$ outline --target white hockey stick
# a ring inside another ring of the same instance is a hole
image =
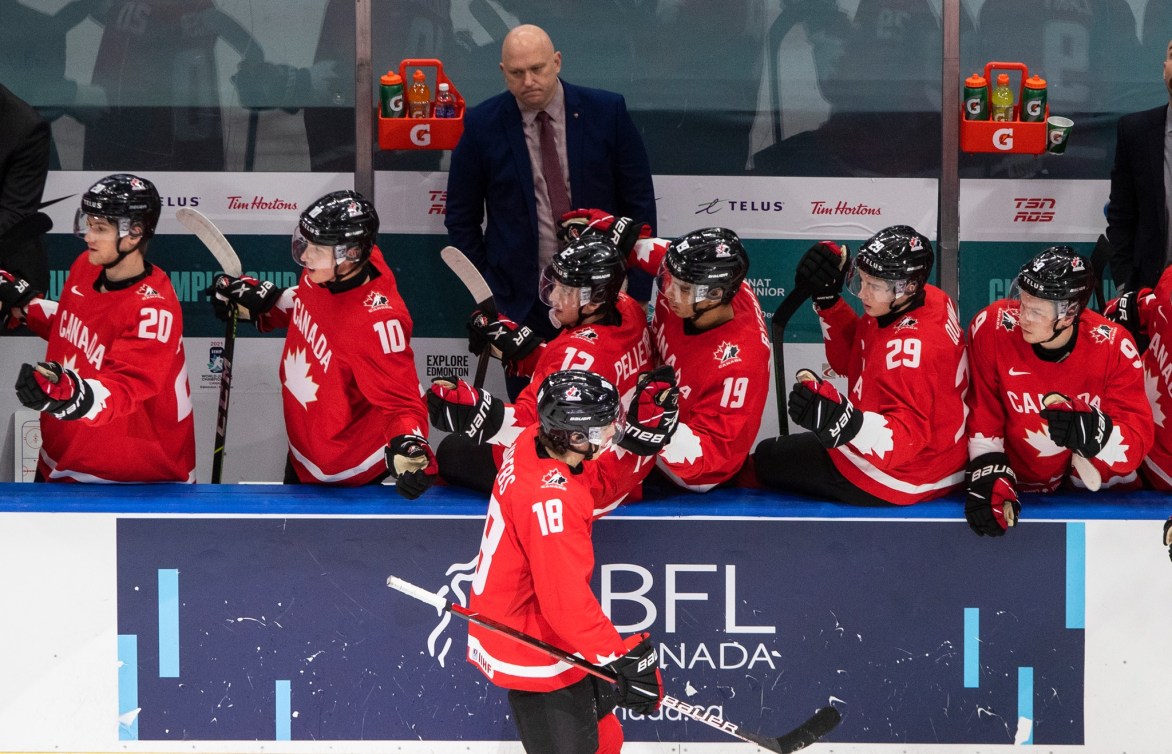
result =
[[[490,316],[495,316],[497,312],[494,297],[490,288],[477,268],[460,250],[452,246],[446,246],[440,252],[441,258],[449,268],[460,279],[477,303],[477,308]],[[479,389],[483,386],[492,346],[487,346],[479,355],[473,386]]]
[[[220,484],[222,479],[223,465],[234,353],[238,315],[237,307],[229,307],[230,313],[225,332],[222,364],[221,381],[212,464],[211,483]],[[191,208],[180,208],[176,213],[177,220],[196,235],[211,252],[224,272],[233,277],[241,277],[242,265],[236,252],[221,232],[205,215]]]
[[[1101,475],[1099,471],[1090,460],[1076,452],[1072,452],[1072,464],[1079,474],[1080,478],[1089,491],[1097,491],[1101,488],[1102,482]],[[1065,396],[1056,392],[1051,392],[1044,396],[1043,401],[1044,406],[1050,406],[1070,400]]]
[[[780,754],[795,752],[815,742],[835,728],[841,720],[841,714],[833,707],[823,707],[795,729],[779,737],[766,737],[744,730],[739,726],[707,711],[706,706],[689,704],[665,694],[660,702],[663,706],[676,711],[683,717],[703,723],[734,737]],[[616,675],[608,669],[594,665],[584,659],[448,600],[394,576],[388,576],[387,586],[434,607],[438,610],[448,612],[486,629],[505,636],[611,683],[616,683]]]

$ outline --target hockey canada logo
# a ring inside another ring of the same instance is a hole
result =
[[[1008,309],[1003,309],[1001,312],[1001,316],[999,322],[1000,327],[1007,331],[1012,332],[1017,328],[1018,320],[1016,312]]]
[[[371,291],[364,301],[364,305],[371,312],[392,308],[387,295],[377,291]]]
[[[714,253],[717,258],[727,258],[732,256],[730,248],[726,243],[721,242],[715,247]]]
[[[158,298],[159,299],[163,298],[161,294],[144,282],[136,291],[141,298],[146,299]]]
[[[144,183],[138,178],[132,178],[130,181],[131,188],[135,191],[145,191],[146,187]]]
[[[541,488],[554,488],[565,491],[568,479],[556,469],[551,469],[542,479]]]
[[[739,354],[739,346],[728,342],[722,342],[715,351],[714,356],[718,362],[718,366],[722,368],[728,365],[741,361]]]
[[[916,328],[918,324],[918,320],[909,316],[904,318],[896,325],[895,330],[896,332],[906,329],[912,329]]]
[[[572,338],[577,338],[591,342],[598,340],[598,333],[592,327],[587,327],[577,331],[572,334]]]
[[[1101,324],[1091,329],[1091,336],[1096,343],[1113,342],[1115,335],[1115,331],[1109,324]]]
[[[347,205],[345,211],[347,216],[352,218],[360,215],[361,211],[357,203],[352,201]]]
[[[563,397],[565,400],[574,401],[581,401],[582,399],[581,393],[578,387],[574,386],[569,386],[564,392]]]

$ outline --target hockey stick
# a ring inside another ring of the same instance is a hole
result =
[[[1099,491],[1102,483],[1101,474],[1089,459],[1077,453],[1072,451],[1072,465],[1079,472],[1079,476],[1089,491]],[[1043,397],[1043,404],[1047,407],[1070,400],[1065,396],[1056,392],[1050,392]]]
[[[823,707],[795,729],[779,737],[766,737],[744,730],[739,726],[706,711],[706,707],[688,704],[665,693],[661,701],[662,705],[677,712],[682,716],[703,723],[734,737],[780,754],[788,754],[804,748],[815,742],[835,728],[841,720],[841,714],[833,707]],[[584,659],[468,609],[394,576],[388,576],[387,586],[441,610],[448,612],[486,629],[505,636],[611,683],[616,683],[617,676],[610,670],[591,664]]]
[[[796,280],[794,287],[775,310],[771,324],[771,332],[773,344],[775,387],[777,398],[777,410],[779,425],[779,434],[784,436],[790,434],[786,403],[787,388],[784,355],[784,344],[785,330],[790,319],[797,310],[810,298],[811,292],[809,288],[799,285]]]
[[[1093,291],[1095,302],[1095,310],[1102,314],[1106,306],[1106,301],[1104,287],[1104,274],[1113,253],[1113,248],[1105,234],[1100,234],[1090,257],[1092,269],[1095,276],[1095,287]]]
[[[212,461],[211,484],[220,484],[222,479],[224,453],[231,386],[233,360],[238,318],[237,308],[231,305],[225,331],[220,390]],[[224,272],[233,277],[241,277],[242,267],[238,256],[228,241],[210,220],[196,209],[182,208],[176,211],[177,220],[200,239],[211,252]]]
[[[440,252],[441,258],[448,267],[460,279],[477,303],[477,308],[490,317],[496,316],[497,311],[493,294],[487,283],[471,261],[458,249],[452,246],[446,246]],[[487,344],[479,355],[473,385],[477,389],[483,387],[492,346]]]

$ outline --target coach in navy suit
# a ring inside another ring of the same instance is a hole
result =
[[[1121,117],[1118,124],[1115,160],[1111,175],[1111,189],[1107,212],[1107,236],[1113,248],[1111,263],[1112,274],[1117,286],[1131,290],[1147,287],[1154,287],[1169,260],[1169,200],[1172,177],[1172,100],[1172,42],[1166,47],[1163,73],[1165,86],[1169,94],[1169,104]]]
[[[560,79],[561,57],[544,30],[526,24],[512,29],[503,41],[501,67],[508,90],[467,111],[461,140],[453,152],[448,179],[445,222],[451,244],[465,253],[482,272],[494,293],[499,309],[513,320],[526,323],[545,336],[554,334],[544,305],[537,300],[539,272],[557,249],[555,210],[569,202],[566,208],[595,207],[655,225],[656,216],[653,184],[646,150],[620,94],[576,86]],[[539,130],[553,127],[561,171],[567,190],[551,198],[546,184]],[[542,126],[537,116],[548,111],[548,122]]]

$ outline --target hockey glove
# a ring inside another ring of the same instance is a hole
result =
[[[830,382],[820,379],[808,370],[801,370],[797,376],[797,381],[788,398],[788,414],[797,425],[812,431],[826,448],[838,447],[851,441],[861,429],[863,416],[846,397],[840,395]]]
[[[23,364],[15,386],[18,398],[25,407],[49,414],[60,420],[73,420],[83,418],[94,405],[93,389],[72,370],[62,367],[58,362],[41,362],[36,365]]]
[[[639,714],[648,715],[656,711],[664,694],[657,653],[647,633],[640,633],[629,637],[624,641],[629,649],[628,653],[605,666],[617,675],[615,682],[618,687],[618,699],[617,704]]]
[[[1163,544],[1169,547],[1169,556],[1172,560],[1172,516],[1164,523],[1163,530]]]
[[[1145,331],[1144,325],[1140,319],[1139,302],[1145,297],[1152,294],[1152,289],[1146,287],[1138,292],[1134,291],[1125,293],[1110,301],[1105,308],[1103,313],[1106,318],[1124,327],[1132,337],[1141,355],[1146,351],[1150,343],[1150,338]]]
[[[490,345],[499,351],[502,362],[512,364],[522,360],[534,351],[544,341],[528,326],[518,324],[500,315],[489,315],[477,308],[472,314],[467,325],[469,336],[469,352],[476,354],[482,353],[485,347]]]
[[[821,241],[809,248],[798,264],[796,275],[796,284],[800,287],[808,287],[811,291],[811,297],[818,309],[827,309],[839,301],[849,267],[850,251],[848,246],[829,241]]]
[[[644,456],[655,455],[669,443],[677,427],[679,416],[678,399],[679,395],[674,372],[670,366],[660,366],[654,370],[640,374],[630,404],[627,408],[627,419],[622,438],[618,442],[619,446],[637,455]]]
[[[637,240],[651,238],[651,229],[648,224],[639,222],[627,217],[616,217],[599,209],[576,209],[562,215],[557,237],[564,243],[569,243],[592,233],[602,235],[613,243],[625,257],[629,255]]]
[[[241,319],[254,321],[273,308],[285,290],[268,281],[262,282],[250,276],[236,278],[223,273],[216,276],[214,284],[214,294],[212,300],[215,316],[222,321],[228,321],[231,312],[230,304],[234,304],[243,310]]]
[[[1016,478],[1005,453],[991,452],[981,455],[969,462],[966,471],[967,490],[965,508],[965,515],[971,529],[980,536],[1003,536],[1007,528],[1016,524],[1021,508],[1016,489]]]
[[[1105,413],[1079,399],[1052,400],[1048,394],[1044,400],[1047,407],[1040,411],[1040,416],[1048,422],[1050,438],[1058,445],[1071,450],[1086,458],[1093,458],[1103,449],[1111,435],[1114,423]]]
[[[0,269],[0,324],[6,324],[12,309],[22,309],[34,298],[41,294],[37,291],[33,290],[28,281],[14,276],[6,271]]]
[[[310,97],[312,81],[310,69],[293,67],[286,64],[275,64],[264,61],[262,55],[250,53],[245,55],[239,63],[237,73],[230,77],[231,83],[235,86],[241,106],[255,110],[264,110],[279,107],[292,114]]]
[[[478,444],[482,444],[500,430],[504,416],[504,404],[486,391],[473,387],[463,380],[451,376],[434,378],[426,397],[431,425],[443,431],[461,434]]]
[[[435,455],[426,439],[421,436],[412,434],[406,434],[393,437],[385,450],[387,466],[392,477],[396,479],[396,490],[404,498],[414,500],[423,494],[434,482],[438,473],[438,467]]]

